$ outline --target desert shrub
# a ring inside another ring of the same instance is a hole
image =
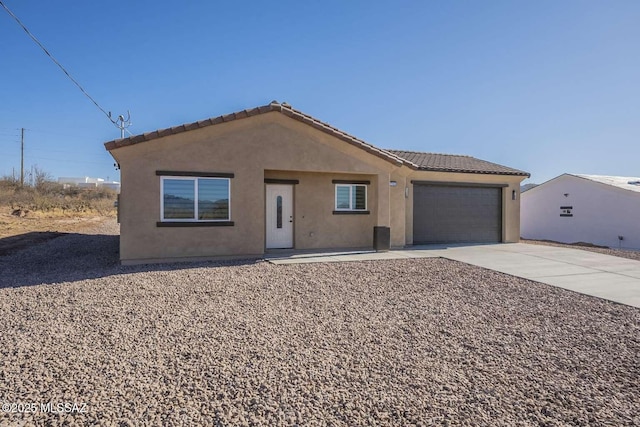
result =
[[[93,200],[92,203],[92,207],[96,212],[102,216],[111,216],[116,215],[117,209],[114,205],[115,198],[111,199],[112,198],[101,198],[103,199]]]
[[[20,187],[18,186],[9,197],[7,204],[13,209],[28,209],[32,210],[35,203],[34,204],[35,191],[31,188],[26,186],[24,187]]]
[[[90,200],[111,199],[112,200],[117,197],[117,193],[113,190],[109,188],[105,187],[98,187],[95,189],[91,189],[85,193],[86,199]]]
[[[20,183],[18,179],[10,175],[4,175],[0,180],[0,205],[9,205],[12,198],[16,190],[20,188]]]
[[[66,187],[53,181],[50,174],[34,166],[32,177],[27,185],[21,186],[19,180],[11,176],[0,177],[0,206],[7,206],[14,210],[18,209],[23,210],[46,212],[51,212],[57,210],[67,213],[77,214],[95,212],[101,215],[115,215],[114,202],[117,197],[117,192],[105,187],[91,188],[83,188],[75,186]]]
[[[32,178],[33,186],[38,192],[42,193],[46,193],[50,188],[52,184],[57,184],[53,180],[53,178],[51,174],[45,171],[36,165],[33,167]]]
[[[5,175],[0,178],[0,188],[7,189],[9,188],[14,189],[20,186],[20,182],[19,178],[11,175]]]

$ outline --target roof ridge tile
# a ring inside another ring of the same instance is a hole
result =
[[[443,156],[462,157],[466,157],[473,158],[473,156],[460,154],[442,153],[432,152],[418,151],[399,149],[386,149],[384,150],[392,152],[394,151],[410,153],[417,154],[424,154],[439,155]]]

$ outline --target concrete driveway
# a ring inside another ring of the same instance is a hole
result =
[[[576,249],[520,243],[510,244],[463,245],[438,245],[416,246],[406,249],[379,253],[373,252],[343,252],[304,254],[287,254],[270,256],[266,259],[275,264],[285,264],[307,262],[326,262],[433,257],[441,257],[459,261],[516,276],[625,304],[640,308],[640,261],[633,260]]]
[[[539,245],[517,243],[513,244],[480,245],[451,247],[440,249],[443,257],[490,269],[512,275],[633,306],[640,307],[640,261],[633,260],[576,249]]]

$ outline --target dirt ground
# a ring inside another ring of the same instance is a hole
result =
[[[51,212],[47,213],[39,212],[28,212],[23,216],[13,215],[10,207],[2,206],[0,210],[0,256],[9,254],[13,251],[56,238],[69,233],[81,233],[98,225],[106,220],[115,217],[111,215],[107,216],[92,212],[80,214],[74,213]]]

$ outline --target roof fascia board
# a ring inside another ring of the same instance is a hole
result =
[[[526,172],[506,172],[488,171],[484,171],[461,169],[439,168],[418,167],[418,170],[422,171],[435,172],[458,173],[486,174],[489,175],[514,176],[520,176],[524,178],[529,178],[530,174]]]

